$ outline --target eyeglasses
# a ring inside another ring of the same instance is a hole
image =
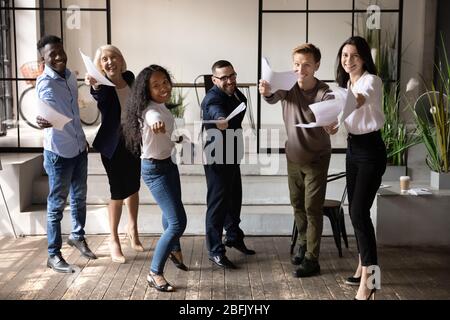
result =
[[[225,82],[229,80],[236,80],[237,74],[238,73],[232,73],[232,74],[220,77],[214,76],[213,77],[221,81],[221,82]]]

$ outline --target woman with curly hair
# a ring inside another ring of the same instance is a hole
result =
[[[164,231],[157,243],[147,279],[148,283],[159,291],[167,292],[174,291],[174,287],[167,282],[163,275],[164,268],[167,258],[171,259],[178,268],[186,271],[187,267],[182,262],[180,239],[185,229],[187,221],[186,215],[181,198],[181,188],[178,167],[172,160],[171,156],[174,150],[174,143],[171,139],[174,128],[174,118],[166,106],[171,97],[172,85],[171,77],[167,70],[157,65],[151,65],[142,70],[137,77],[128,104],[127,111],[123,128],[127,146],[132,152],[137,153],[142,149],[141,160],[141,173],[142,177],[162,211],[162,220]]]

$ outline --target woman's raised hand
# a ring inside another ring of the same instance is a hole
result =
[[[85,79],[84,81],[86,85],[91,86],[95,89],[98,89],[97,80],[91,76],[87,73],[85,75]]]
[[[165,123],[161,121],[158,121],[150,126],[151,129],[154,134],[163,133],[167,132],[166,131],[165,128]]]

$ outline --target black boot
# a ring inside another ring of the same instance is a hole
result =
[[[305,258],[301,264],[298,269],[293,272],[293,276],[297,278],[300,277],[308,277],[320,274],[320,266],[317,260],[310,260],[306,258]]]
[[[306,251],[306,245],[299,245],[298,250],[298,251],[291,259],[291,263],[294,265],[300,265],[304,259]]]

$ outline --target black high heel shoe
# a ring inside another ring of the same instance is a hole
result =
[[[177,268],[182,270],[184,271],[188,271],[188,267],[181,261],[172,253],[169,254],[169,259],[174,263]]]
[[[371,289],[370,293],[366,299],[364,300],[375,300],[375,293],[377,289],[376,288],[372,288],[374,289]],[[362,299],[357,299],[355,296],[354,300],[360,300]]]
[[[358,286],[360,285],[361,277],[362,276],[356,277],[351,276],[346,279],[345,284],[349,285]]]
[[[156,281],[151,273],[150,272],[147,276],[147,280],[149,285],[153,287],[157,290],[161,292],[171,292],[175,291],[174,287],[167,282],[163,285],[158,285]]]

